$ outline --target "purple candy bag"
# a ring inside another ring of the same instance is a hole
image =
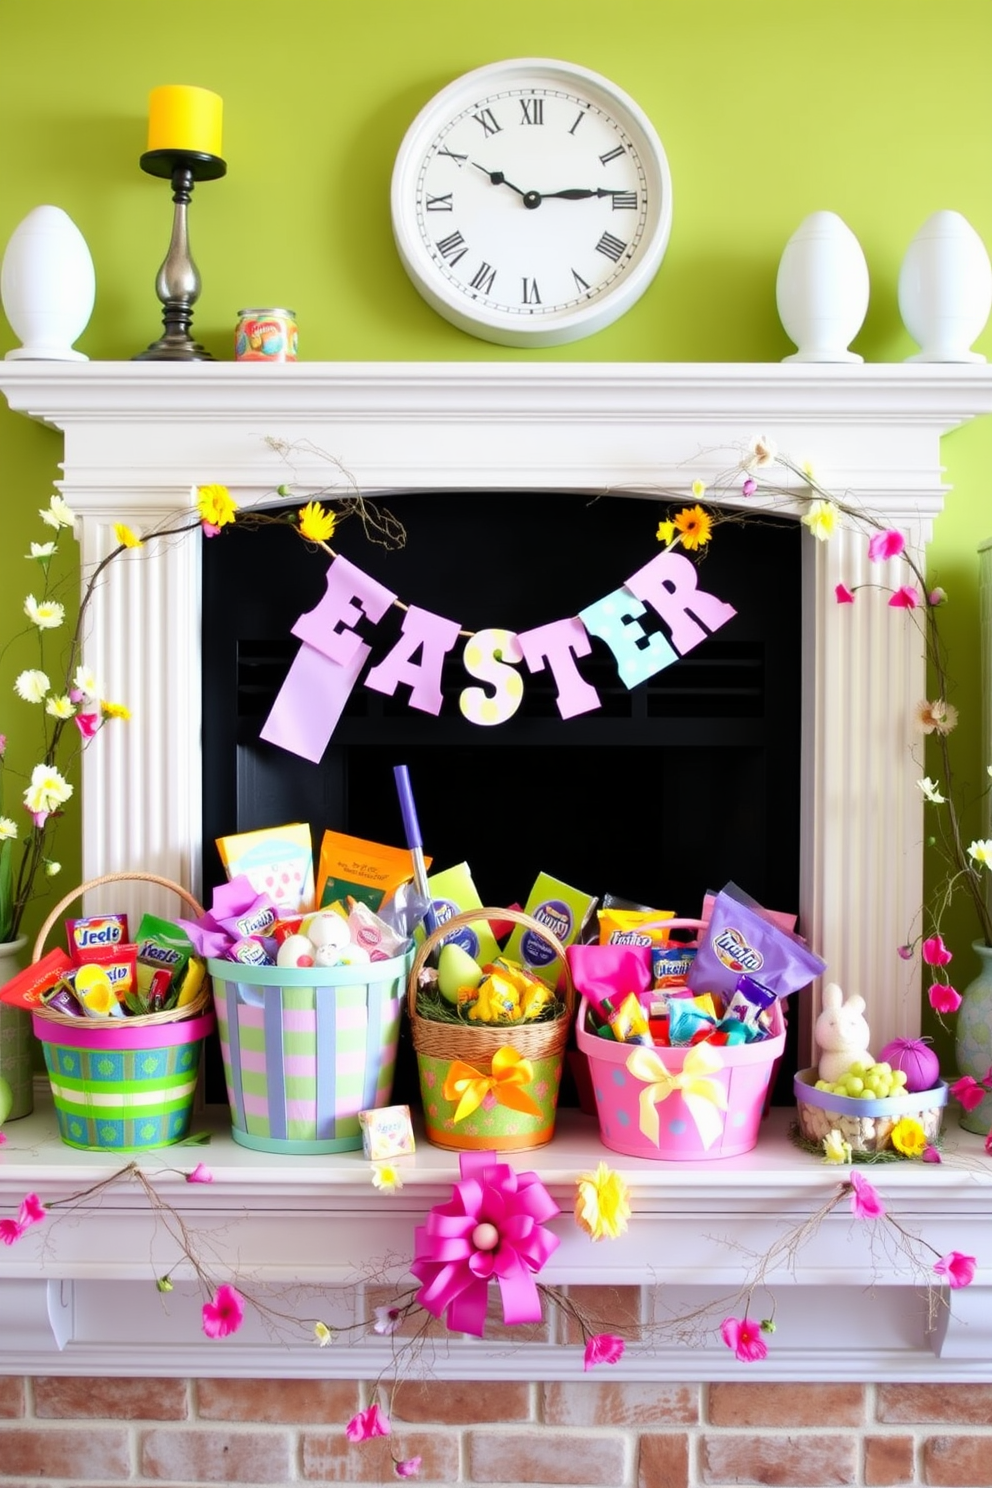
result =
[[[722,891],[715,898],[709,925],[701,932],[696,958],[688,973],[687,982],[692,991],[721,993],[729,999],[736,989],[739,978],[743,973],[753,978],[782,998],[803,987],[826,969],[826,963],[812,953],[802,940],[768,921],[758,912]]]

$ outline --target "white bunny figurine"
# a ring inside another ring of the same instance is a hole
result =
[[[865,1001],[861,996],[855,995],[845,998],[841,988],[834,982],[824,986],[822,996],[822,1010],[815,1023],[815,1038],[820,1051],[818,1074],[820,1079],[832,1084],[837,1083],[855,1061],[873,1063],[869,1052],[870,1030],[864,1017]]]

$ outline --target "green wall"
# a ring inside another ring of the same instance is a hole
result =
[[[983,0],[642,0],[611,7],[598,0],[507,0],[487,8],[438,0],[281,0],[176,0],[164,7],[141,0],[6,0],[0,11],[0,146],[3,150],[0,243],[31,208],[46,201],[63,207],[83,231],[97,267],[97,309],[77,347],[95,359],[127,359],[160,333],[153,280],[166,247],[171,213],[166,185],[141,173],[148,91],[162,82],[196,83],[224,96],[226,179],[197,187],[190,217],[192,246],[204,280],[194,331],[217,357],[230,358],[236,311],[245,304],[290,304],[299,313],[301,357],[326,360],[775,361],[792,350],[775,314],[774,281],[784,243],[805,214],[823,207],[838,212],[860,239],[869,264],[872,302],[855,349],[871,362],[899,362],[916,349],[900,324],[896,288],[900,261],[915,230],[937,208],[955,207],[992,244],[992,5]],[[636,98],[652,118],[670,156],[675,222],[667,255],[651,290],[619,322],[587,340],[542,352],[502,348],[467,337],[432,312],[407,281],[391,242],[388,201],[391,164],[406,127],[422,104],[453,76],[490,60],[519,55],[562,57],[607,74]],[[948,481],[954,488],[931,551],[932,577],[951,593],[947,628],[964,720],[958,739],[962,774],[978,782],[976,543],[992,533],[992,419],[945,440]],[[57,471],[58,438],[1,410],[0,500],[5,522],[0,554],[0,635],[15,630],[26,581],[23,558]],[[14,715],[0,706],[0,730],[15,735]],[[992,355],[992,329],[985,330],[975,349]],[[69,843],[59,843],[67,875],[74,866]],[[0,354],[15,342],[3,321]]]

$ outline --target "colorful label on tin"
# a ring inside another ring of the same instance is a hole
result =
[[[295,361],[297,357],[297,327],[295,321],[287,312],[275,311],[244,312],[239,320],[235,335],[235,355],[237,360],[248,361]]]

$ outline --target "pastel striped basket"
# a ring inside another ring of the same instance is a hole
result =
[[[406,982],[414,954],[359,966],[295,969],[244,966],[225,960],[209,959],[234,1141],[255,1150],[299,1154],[316,1154],[361,1149],[363,1140],[357,1113],[390,1104]]]

